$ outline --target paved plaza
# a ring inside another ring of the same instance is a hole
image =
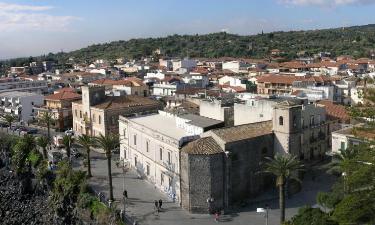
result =
[[[117,207],[123,209],[122,195],[124,186],[128,193],[128,201],[126,205],[126,211],[127,215],[136,220],[139,225],[170,225],[179,224],[183,225],[208,224],[216,224],[212,215],[190,214],[182,209],[175,203],[171,202],[166,195],[155,188],[152,184],[145,180],[139,179],[137,175],[134,171],[129,171],[125,176],[125,181],[123,174],[122,169],[117,167],[113,160],[112,168],[115,203]],[[235,208],[226,214],[221,216],[218,222],[230,225],[265,225],[265,219],[263,215],[256,213],[256,208],[268,204],[271,209],[269,215],[269,225],[277,225],[279,220],[279,213],[278,206],[277,191],[270,191],[258,197],[254,201],[255,203],[242,207]],[[294,195],[287,199],[287,207],[286,214],[288,219],[297,213],[299,207],[307,204],[311,205],[315,205],[315,196],[320,191],[327,191],[334,181],[334,177],[321,173],[315,173],[316,178],[313,180],[309,174],[306,175],[303,184],[302,192]],[[98,192],[104,192],[108,197],[107,163],[104,154],[92,152],[92,168],[93,178],[90,179],[91,186]],[[157,214],[154,213],[154,200],[163,199],[163,211]],[[76,167],[81,166],[81,162],[75,162]]]

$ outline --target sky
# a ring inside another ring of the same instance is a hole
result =
[[[375,0],[183,0],[42,0],[0,0],[0,59],[33,56],[61,51],[65,52],[81,48],[93,44],[135,38],[160,37],[176,34],[203,34],[223,31],[242,35],[255,34],[263,32],[316,29],[356,25],[375,24]]]

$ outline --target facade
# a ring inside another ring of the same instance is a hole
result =
[[[223,76],[223,77],[219,79],[219,85],[228,85],[234,87],[241,87],[246,90],[246,82],[247,80],[243,78],[239,77],[231,76]]]
[[[234,106],[234,124],[235,126],[240,125],[259,122],[268,121],[272,120],[273,116],[273,109],[274,107],[278,102],[274,100],[268,99],[252,99],[245,101],[245,103],[235,103]]]
[[[288,153],[296,156],[303,160],[313,160],[322,158],[330,148],[330,135],[333,127],[334,127],[331,121],[327,119],[325,107],[315,104],[307,104],[306,101],[298,102],[294,101],[285,101],[276,105],[273,112],[273,131],[275,136],[274,153]]]
[[[180,79],[172,77],[166,77],[166,78],[157,83],[154,84],[152,90],[152,94],[156,96],[174,96],[176,92],[177,91],[183,89],[183,88],[185,85]]]
[[[44,96],[34,93],[14,91],[9,91],[7,92],[0,93],[1,104],[1,108],[0,108],[3,113],[11,114],[19,119],[17,120],[27,122],[33,119],[34,113],[34,106],[42,105],[44,100]]]
[[[183,145],[188,142],[199,138],[199,135],[210,129],[223,126],[223,122],[191,114],[175,115],[160,110],[158,114],[144,115],[132,117],[126,117],[120,116],[119,124],[120,142],[120,158],[130,163],[130,165],[136,169],[140,175],[145,177],[162,191],[168,194],[170,198],[180,202],[181,197],[180,188],[180,150]]]
[[[55,128],[62,131],[63,130],[69,129],[73,127],[72,102],[77,101],[82,99],[81,95],[78,94],[72,91],[62,91],[45,97],[45,106],[37,108],[38,112],[38,117],[41,117],[46,111],[50,111],[55,121]]]
[[[15,78],[2,78],[4,79],[0,79],[0,93],[5,92],[19,91],[22,92],[31,92],[41,94],[46,93],[48,89],[48,85],[47,81],[43,81],[37,80],[37,81],[25,79]]]
[[[162,107],[159,102],[143,97],[130,95],[128,96],[105,96],[105,88],[100,86],[96,87],[83,86],[82,89],[82,101],[72,102],[73,124],[73,129],[77,135],[82,134],[93,135],[91,136],[105,135],[118,132],[118,120],[120,115],[129,115],[137,113],[154,112]]]
[[[328,152],[329,147],[332,121],[326,119],[325,107],[314,104],[308,104],[301,100],[283,101],[273,105],[271,120],[211,130],[202,134],[201,138],[189,143],[182,148],[181,159],[181,204],[184,209],[194,213],[205,213],[228,208],[237,202],[240,202],[247,198],[256,196],[271,185],[272,177],[259,173],[261,163],[265,157],[272,157],[277,153],[283,154],[288,153],[296,156],[303,160],[318,160]]]
[[[181,69],[181,68],[185,69],[189,72],[190,71],[197,66],[197,64],[195,60],[191,59],[184,59],[180,60],[172,60],[172,63],[173,71],[177,71]]]
[[[273,156],[273,146],[272,121],[267,121],[259,123],[249,124],[227,128],[214,129],[203,134],[201,139],[191,142],[182,149],[181,160],[181,204],[184,209],[194,213],[202,213],[213,212],[230,207],[235,203],[247,198],[255,196],[260,193],[268,186],[269,182],[266,176],[260,174],[260,164],[266,156]]]

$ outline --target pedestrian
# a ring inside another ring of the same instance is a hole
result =
[[[123,195],[127,200],[128,197],[127,190],[124,190]]]
[[[218,222],[219,216],[219,212],[217,210],[215,213],[215,222]]]
[[[163,202],[162,201],[160,198],[158,202],[159,204],[159,209],[163,208],[162,207]]]
[[[158,212],[159,210],[158,206],[159,207],[158,205],[158,201],[156,200],[154,201],[155,207],[155,212]]]

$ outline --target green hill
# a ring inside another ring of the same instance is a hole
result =
[[[160,48],[166,56],[195,57],[207,57],[211,58],[222,57],[242,57],[263,58],[268,56],[270,50],[276,48],[285,52],[284,56],[288,59],[292,59],[301,51],[305,51],[311,55],[318,52],[327,51],[331,52],[333,56],[342,55],[351,55],[357,58],[362,57],[369,57],[371,52],[375,49],[375,25],[367,25],[342,28],[302,31],[275,32],[271,33],[245,36],[230,34],[222,32],[203,35],[174,35],[166,37],[158,38],[132,39],[127,41],[116,41],[108,43],[98,44],[67,53],[48,54],[47,56],[38,57],[39,60],[49,59],[64,62],[70,57],[74,57],[77,62],[91,61],[99,58],[110,59],[114,59],[122,57],[129,58],[139,58],[143,56],[152,55],[155,49]],[[18,65],[34,59],[26,58],[8,61],[6,64]]]

